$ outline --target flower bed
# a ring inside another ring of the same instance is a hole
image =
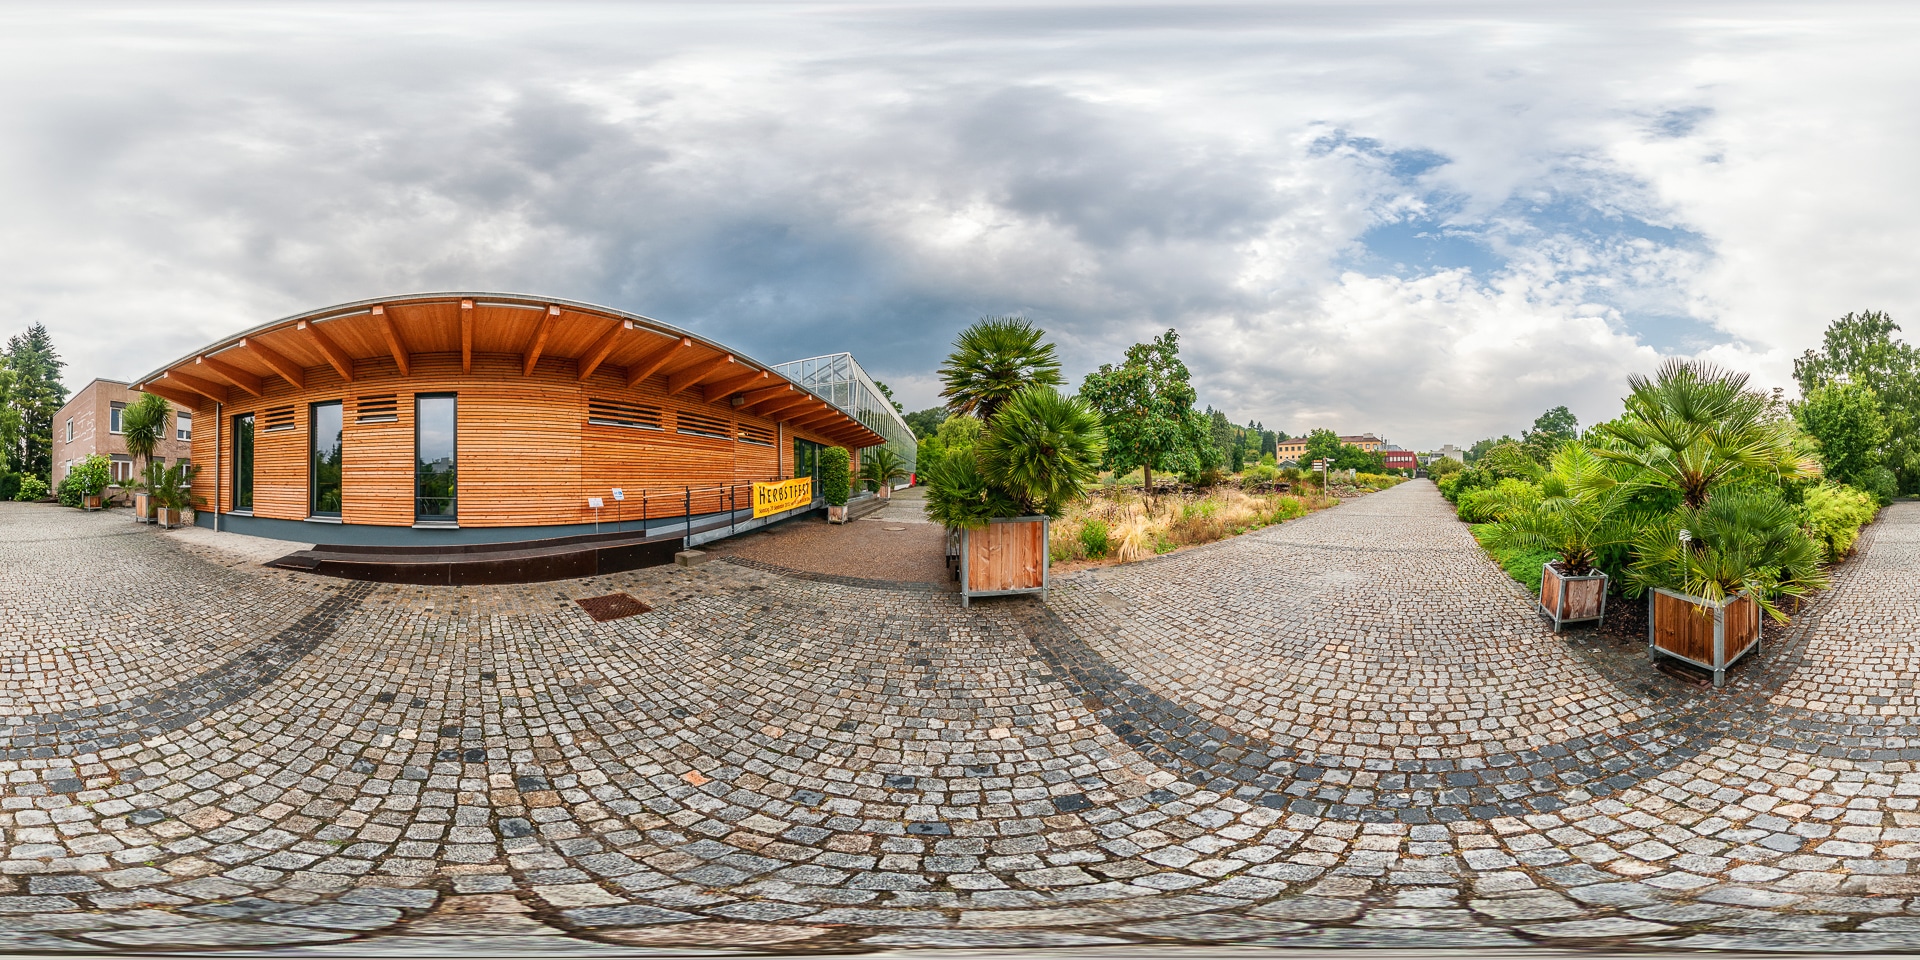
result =
[[[1074,504],[1052,526],[1048,550],[1054,563],[1102,564],[1134,561],[1192,546],[1221,540],[1337,505],[1339,498],[1316,493],[1258,493],[1222,486],[1203,493],[1161,494],[1149,503],[1132,491],[1108,489]]]

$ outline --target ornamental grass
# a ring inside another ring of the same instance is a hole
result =
[[[1305,494],[1249,492],[1223,485],[1201,493],[1161,494],[1149,502],[1131,490],[1108,488],[1071,506],[1051,527],[1050,552],[1053,562],[1134,562],[1182,548],[1221,540],[1305,515],[1338,503],[1337,498],[1311,493]]]

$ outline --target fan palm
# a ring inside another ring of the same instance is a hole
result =
[[[867,489],[875,491],[888,486],[908,475],[903,458],[885,446],[870,449],[862,452],[860,478]]]
[[[1492,542],[1512,548],[1544,550],[1555,554],[1569,576],[1586,576],[1597,566],[1599,550],[1631,540],[1636,527],[1626,518],[1627,488],[1616,483],[1595,482],[1609,471],[1610,464],[1596,457],[1584,444],[1568,443],[1555,452],[1543,485],[1549,495],[1530,509],[1511,511],[1492,530]]]
[[[1064,384],[1054,345],[1042,342],[1045,333],[1021,317],[991,317],[980,320],[961,332],[955,343],[955,350],[939,370],[944,386],[941,395],[954,413],[975,415],[984,420],[992,420],[1000,407],[1028,385],[1057,387]]]
[[[988,477],[1031,511],[1057,516],[1066,504],[1084,496],[1087,485],[1095,480],[1107,444],[1101,417],[1086,402],[1045,386],[1031,386],[1017,393],[1000,408],[980,449],[980,459]]]
[[[1760,487],[1727,490],[1699,508],[1686,508],[1644,523],[1634,541],[1636,559],[1628,570],[1628,583],[1639,590],[1658,586],[1718,603],[1749,592],[1767,614],[1780,621],[1787,617],[1774,602],[1785,597],[1797,598],[1829,584],[1820,566],[1820,548],[1799,528],[1797,513],[1774,492]],[[1690,534],[1689,540],[1680,538],[1683,530]]]
[[[1649,378],[1637,374],[1630,376],[1625,416],[1600,428],[1614,443],[1592,450],[1595,456],[1635,468],[1626,480],[1612,474],[1597,474],[1589,481],[1602,486],[1620,483],[1679,491],[1684,506],[1695,511],[1706,505],[1715,487],[1746,476],[1764,476],[1788,479],[1812,475],[1818,467],[1795,451],[1795,435],[1790,421],[1776,414],[1769,396],[1746,389],[1747,374],[1725,371],[1711,365],[1669,359]]]

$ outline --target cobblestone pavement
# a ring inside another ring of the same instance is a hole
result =
[[[1428,483],[1418,481],[1232,541],[1058,579],[1049,606],[1024,598],[961,607],[935,587],[727,562],[525,587],[382,587],[264,569],[209,538],[171,537],[112,516],[0,503],[0,952],[320,945],[370,937],[395,950],[618,952],[699,944],[764,951],[1222,943],[1325,947],[1637,946],[1806,951],[1920,951],[1920,709],[1915,702],[1920,503],[1890,507],[1821,601],[1718,692],[1681,684],[1652,668],[1639,645],[1545,628],[1522,592],[1485,561]],[[620,590],[653,611],[597,624],[573,600]]]

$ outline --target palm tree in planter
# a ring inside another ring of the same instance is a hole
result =
[[[198,470],[198,465],[185,461],[178,461],[156,471],[155,481],[151,485],[149,493],[155,500],[158,508],[157,521],[168,530],[181,523],[181,512],[191,504],[191,483]]]
[[[140,398],[122,412],[123,440],[130,454],[142,461],[142,481],[134,486],[135,519],[140,522],[154,522],[155,505],[151,493],[153,454],[165,436],[171,411],[170,405],[164,398],[151,394],[142,394]]]
[[[890,449],[883,446],[870,449],[862,453],[860,474],[861,482],[870,490],[878,492],[883,498],[888,497],[895,482],[908,476],[904,460]]]
[[[1556,633],[1567,623],[1603,619],[1610,578],[1598,568],[1600,550],[1630,541],[1635,528],[1628,518],[1628,489],[1616,483],[1597,482],[1610,471],[1610,464],[1598,458],[1582,443],[1567,443],[1556,452],[1542,484],[1547,496],[1535,505],[1511,511],[1493,528],[1491,541],[1500,546],[1548,551],[1556,558],[1544,564],[1539,604],[1553,621]]]
[[[1789,480],[1818,474],[1818,465],[1800,455],[1792,420],[1777,409],[1768,395],[1747,389],[1748,375],[1670,358],[1650,377],[1630,375],[1625,416],[1598,428],[1611,441],[1592,450],[1595,456],[1632,468],[1624,476],[1599,476],[1601,482],[1624,481],[1634,487],[1677,490],[1686,508],[1699,509],[1707,503],[1716,487],[1746,479]]]
[[[1106,445],[1100,415],[1082,400],[1061,394],[1050,386],[1030,386],[1007,400],[995,414],[972,457],[960,453],[942,458],[928,474],[927,512],[930,518],[958,532],[963,604],[978,596],[1047,591],[1048,524],[1095,482]]]
[[[1700,508],[1684,508],[1646,523],[1633,541],[1636,557],[1626,573],[1629,584],[1650,594],[1650,648],[1714,671],[1716,687],[1723,682],[1726,667],[1759,645],[1762,614],[1784,622],[1787,618],[1779,601],[1800,598],[1829,584],[1820,563],[1821,549],[1800,529],[1797,512],[1774,491],[1760,486],[1723,490]]]

